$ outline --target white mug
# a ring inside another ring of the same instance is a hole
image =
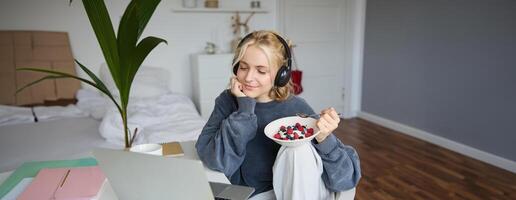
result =
[[[140,145],[136,145],[130,148],[129,151],[134,152],[147,154],[156,155],[162,156],[162,145],[158,144],[138,144]]]

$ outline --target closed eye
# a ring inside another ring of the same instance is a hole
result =
[[[261,74],[266,74],[268,71],[266,67],[264,66],[257,66],[258,72]]]

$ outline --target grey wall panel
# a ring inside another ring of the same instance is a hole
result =
[[[516,162],[516,1],[512,0],[388,0],[368,0],[367,5],[364,56],[362,110],[369,113],[408,125],[446,138],[511,160]]]

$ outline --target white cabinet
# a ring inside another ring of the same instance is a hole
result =
[[[195,54],[191,56],[193,83],[193,100],[200,114],[204,119],[208,119],[214,107],[215,99],[223,90],[228,88],[230,78],[232,75],[232,68],[231,63],[233,58],[233,54],[215,54],[211,55],[205,54]]]

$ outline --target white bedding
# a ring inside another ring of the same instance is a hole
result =
[[[0,126],[12,124],[34,123],[34,117],[30,108],[24,107],[8,106],[4,105],[0,105]]]
[[[187,97],[183,95],[172,93],[168,93],[156,98],[152,98],[132,99],[129,104],[128,111],[128,125],[131,131],[138,127],[138,135],[134,143],[156,143],[166,141],[185,141],[196,140],[201,132],[205,122],[197,112],[191,100]],[[124,140],[122,121],[118,110],[113,106],[108,110],[101,123],[99,130],[101,136],[112,143],[123,144]]]
[[[183,141],[196,140],[206,122],[198,114],[192,101],[184,95],[168,92],[157,97],[151,98],[131,98],[128,110],[129,125],[131,132],[138,128],[138,136],[134,144],[143,143],[153,143],[167,141]],[[96,91],[87,89],[80,89],[77,94],[78,101],[76,105],[60,106],[38,106],[32,108],[0,105],[0,126],[22,124],[31,124],[49,121],[59,120],[89,116],[93,118],[101,121],[98,131],[100,135],[110,142],[116,144],[124,144],[124,137],[121,118],[119,112],[110,100]]]
[[[122,125],[119,114],[110,100],[95,91],[81,89],[78,93],[78,104],[65,107],[35,107],[34,111],[40,120],[35,124],[31,108],[0,106],[0,172],[11,170],[28,161],[41,160],[69,159],[82,157],[88,155],[91,150],[98,147],[117,148],[124,148]],[[191,100],[186,96],[170,92],[155,98],[139,98],[131,99],[129,107],[129,121],[132,126],[139,126],[139,136],[135,143],[162,143],[172,141],[185,141],[196,140],[206,122],[198,114]]]
[[[70,105],[65,107],[61,106],[37,106],[32,108],[26,107],[8,106],[4,105],[0,105],[0,126],[31,123],[55,120],[62,119],[70,118],[83,117],[87,116],[88,114],[74,105]]]
[[[55,106],[51,107],[36,107],[32,108],[7,106],[0,105],[0,172],[13,169],[25,161],[38,160],[66,159],[88,155],[93,148],[101,147],[124,148],[124,144],[121,117],[110,99],[102,95],[98,91],[89,89],[81,89],[77,91],[77,104],[64,107]],[[128,117],[131,127],[139,127],[136,143],[161,143],[173,141],[187,141],[197,139],[205,123],[196,110],[191,100],[186,96],[171,92],[166,83],[169,79],[167,69],[148,66],[142,66],[136,76],[131,88],[129,111]],[[100,73],[100,78],[115,96],[118,92],[106,66],[102,65]],[[39,119],[35,124],[35,117]]]
[[[0,172],[11,171],[26,161],[37,161],[81,158],[88,155],[92,149],[101,147],[106,148],[121,148],[124,146],[119,146],[109,143],[102,138],[98,132],[99,121],[87,117],[65,119],[28,124],[7,125],[0,127]]]

